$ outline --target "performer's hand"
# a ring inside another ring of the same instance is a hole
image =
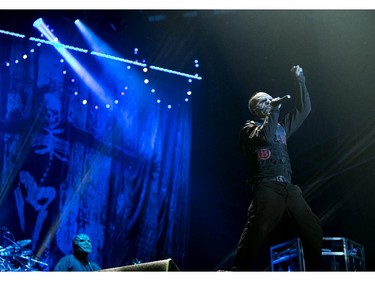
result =
[[[297,78],[303,76],[303,69],[298,65],[294,66],[291,69],[292,74]]]

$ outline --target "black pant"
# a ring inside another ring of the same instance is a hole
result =
[[[305,265],[307,271],[317,271],[321,270],[321,255],[323,234],[318,217],[314,214],[304,199],[300,187],[296,185],[284,183],[268,181],[263,180],[254,187],[254,197],[249,207],[247,222],[241,236],[238,246],[232,269],[234,271],[248,271],[253,270],[251,266],[257,255],[263,243],[272,230],[279,224],[283,216],[286,214],[291,222],[296,228],[299,236],[301,240],[304,252]]]

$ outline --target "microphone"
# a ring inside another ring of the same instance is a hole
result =
[[[271,104],[273,106],[277,106],[281,104],[281,103],[287,99],[290,99],[291,97],[290,95],[286,95],[282,97],[279,97],[272,99]]]

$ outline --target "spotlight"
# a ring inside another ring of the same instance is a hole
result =
[[[74,22],[75,24],[79,24],[80,20],[78,19],[77,18]]]
[[[43,23],[43,20],[44,19],[40,18],[38,19],[35,21],[34,21],[33,25],[34,27],[38,27],[39,25]]]

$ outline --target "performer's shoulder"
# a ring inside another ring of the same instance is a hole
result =
[[[258,125],[255,121],[251,120],[247,120],[244,124],[242,128],[242,130],[247,129],[254,127],[256,127]]]
[[[255,121],[249,120],[247,120],[242,127],[240,131],[240,134],[243,135],[243,134],[247,135],[255,129],[258,125]]]

